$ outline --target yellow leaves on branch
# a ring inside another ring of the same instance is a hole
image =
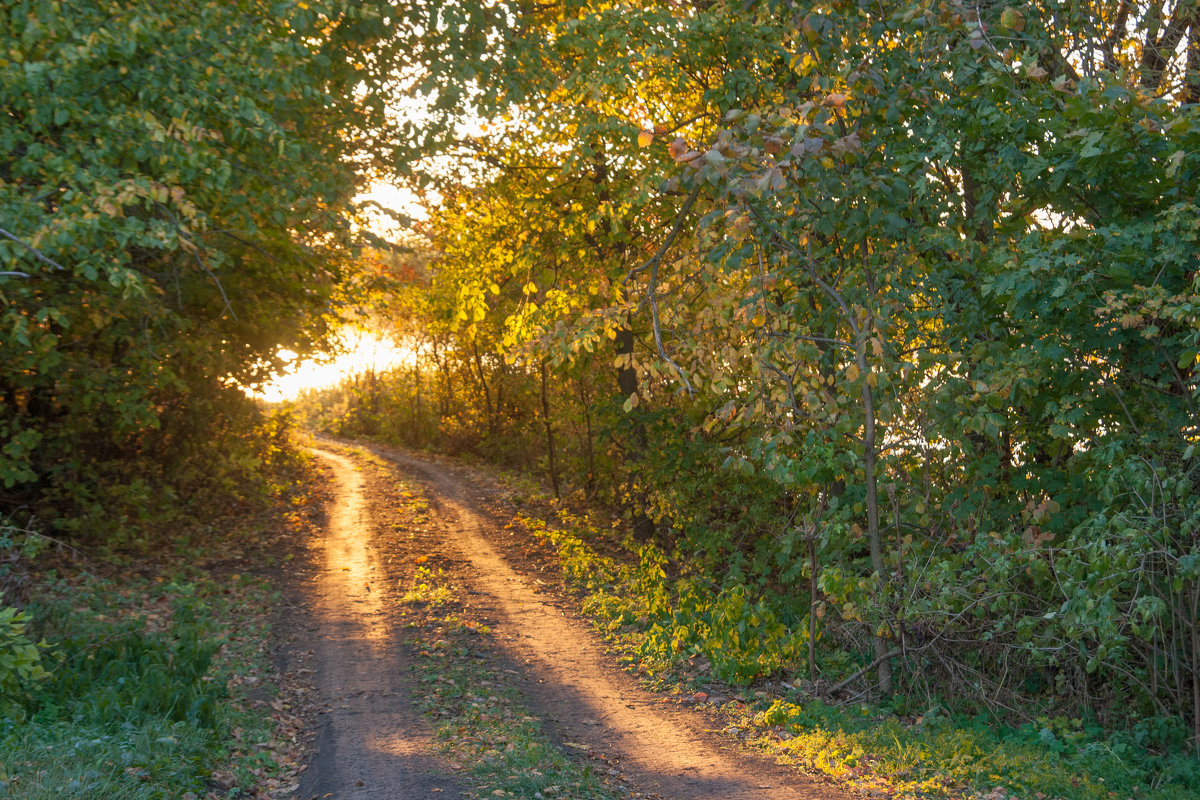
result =
[[[96,190],[94,204],[97,211],[104,215],[112,217],[124,217],[128,208],[134,207],[135,201],[141,200],[148,204],[171,205],[182,220],[195,221],[200,215],[200,211],[195,205],[186,199],[186,191],[182,186],[174,185],[169,186],[157,181],[133,180],[123,180],[113,185],[100,187]]]

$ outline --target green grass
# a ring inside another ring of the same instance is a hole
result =
[[[244,681],[269,669],[261,643],[267,633],[261,611],[272,607],[271,589],[259,579],[179,582],[131,577],[118,582],[86,573],[44,584],[29,609],[53,648],[44,660],[51,675],[27,694],[18,710],[0,721],[0,798],[177,798],[218,790],[221,796],[237,797],[270,774],[276,763],[250,744],[272,740],[273,720],[256,708],[242,689],[259,681]]]
[[[26,684],[0,704],[0,800],[151,799],[268,797],[289,794],[302,754],[293,734],[303,726],[296,711],[282,703],[269,649],[270,615],[279,600],[269,578],[242,573],[267,564],[270,545],[310,526],[313,502],[302,467],[296,467],[264,502],[222,517],[159,533],[154,549],[122,553],[98,547],[86,560],[59,561],[57,571],[35,561],[23,584],[28,593],[29,638],[45,639],[51,647],[40,652],[47,678]]]

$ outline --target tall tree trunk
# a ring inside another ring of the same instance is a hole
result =
[[[816,537],[816,529],[815,524],[808,532],[807,539],[810,573],[809,589],[810,593],[808,633],[807,662],[809,681],[814,684],[816,679],[816,654],[815,641],[817,633],[817,622],[816,609],[818,602],[818,589]]]
[[[421,418],[422,390],[420,365],[414,362],[413,367],[413,400],[411,405],[412,411],[412,423],[410,429],[414,434],[422,431]],[[417,443],[424,445],[423,436],[418,436]]]
[[[439,424],[450,416],[453,390],[452,383],[452,377],[448,362],[448,357],[439,350],[436,340],[431,347],[436,367],[440,380],[439,414]]]
[[[586,383],[582,375],[579,379],[579,396],[585,424],[585,431],[584,450],[586,461],[585,495],[591,500],[595,492],[596,484],[594,452],[594,436],[590,408],[590,403],[586,389]]]
[[[641,463],[647,447],[647,437],[644,424],[638,415],[634,415],[630,423],[630,438],[626,450],[626,492],[630,501],[634,536],[638,541],[647,542],[654,538],[655,531],[653,521],[646,512],[646,500],[645,493],[635,475],[637,465]],[[622,359],[622,364],[618,371],[618,387],[622,395],[627,398],[639,392],[637,373],[630,358]],[[616,332],[616,350],[618,357],[634,355],[634,335],[631,327],[627,325]]]
[[[541,384],[541,398],[542,414],[545,431],[549,472],[553,491],[556,498],[561,498],[560,483],[556,455],[556,449],[548,395],[548,372],[546,360],[544,357],[540,362]]]
[[[1190,621],[1191,669],[1191,683],[1193,707],[1193,752],[1200,758],[1200,580],[1192,580],[1192,597]]]
[[[488,428],[490,433],[495,433],[498,426],[498,419],[486,378],[482,363],[482,359],[476,342],[472,342],[472,360],[468,363],[474,363],[477,371],[477,378],[488,416]]]
[[[862,378],[861,393],[864,415],[863,457],[869,544],[871,564],[879,582],[880,593],[886,598],[888,594],[888,575],[883,555],[877,484],[877,424],[873,394],[868,378],[871,374],[865,353],[866,341],[861,341],[857,347],[857,361]],[[887,657],[888,645],[886,638],[877,631],[874,637],[875,657],[880,660],[877,670],[877,677],[882,695],[890,695],[893,690],[893,679],[890,662]]]

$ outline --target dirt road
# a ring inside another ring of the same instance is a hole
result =
[[[399,530],[380,522],[388,514],[389,484],[380,466],[357,463],[326,444],[317,453],[331,466],[336,486],[326,537],[317,547],[316,656],[321,690],[329,706],[317,742],[318,751],[297,798],[455,797],[461,790],[437,756],[426,723],[413,709],[411,688],[406,686],[407,658],[399,639],[396,588],[400,565],[411,561],[405,548],[439,546],[448,564],[456,565],[456,580],[470,588],[475,611],[496,620],[494,638],[505,652],[497,656],[507,666],[518,666],[520,689],[556,738],[610,754],[636,790],[674,800],[709,798],[843,798],[842,791],[738,750],[726,739],[705,731],[702,716],[665,705],[615,666],[585,622],[568,615],[503,558],[489,536],[495,527],[481,510],[482,487],[468,474],[381,447],[373,451],[424,486],[433,510],[433,524],[420,532]]]
[[[444,799],[462,796],[438,757],[427,725],[412,703],[407,656],[399,640],[392,611],[396,602],[381,554],[373,510],[364,491],[367,480],[348,457],[320,449],[316,453],[332,467],[335,489],[324,539],[315,544],[311,560],[316,568],[316,590],[311,603],[316,626],[312,640],[320,692],[327,707],[317,736],[315,757],[310,763],[295,797],[365,800],[430,797],[435,792]]]

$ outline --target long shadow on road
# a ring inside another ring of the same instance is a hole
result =
[[[487,537],[493,527],[479,507],[478,490],[438,465],[386,447],[370,446],[371,451],[422,482],[447,529],[445,545],[457,549],[461,558],[470,562],[473,585],[499,622],[495,637],[512,661],[525,669],[522,689],[543,717],[555,721],[560,729],[550,733],[607,754],[638,789],[676,800],[772,798],[841,800],[850,797],[843,791],[735,748],[703,728],[695,714],[666,707],[615,666],[585,622],[567,616],[504,561]]]
[[[363,493],[363,480],[353,462],[342,455],[316,450],[334,471],[335,490],[324,538],[315,544],[316,590],[311,602],[316,629],[311,641],[321,699],[327,708],[320,721],[315,753],[294,796],[298,800],[391,800],[434,797],[450,800],[463,796],[460,787],[436,753],[428,723],[413,705],[408,658],[398,639],[390,592],[395,582],[387,579],[387,566],[380,557],[379,535],[368,500]]]

